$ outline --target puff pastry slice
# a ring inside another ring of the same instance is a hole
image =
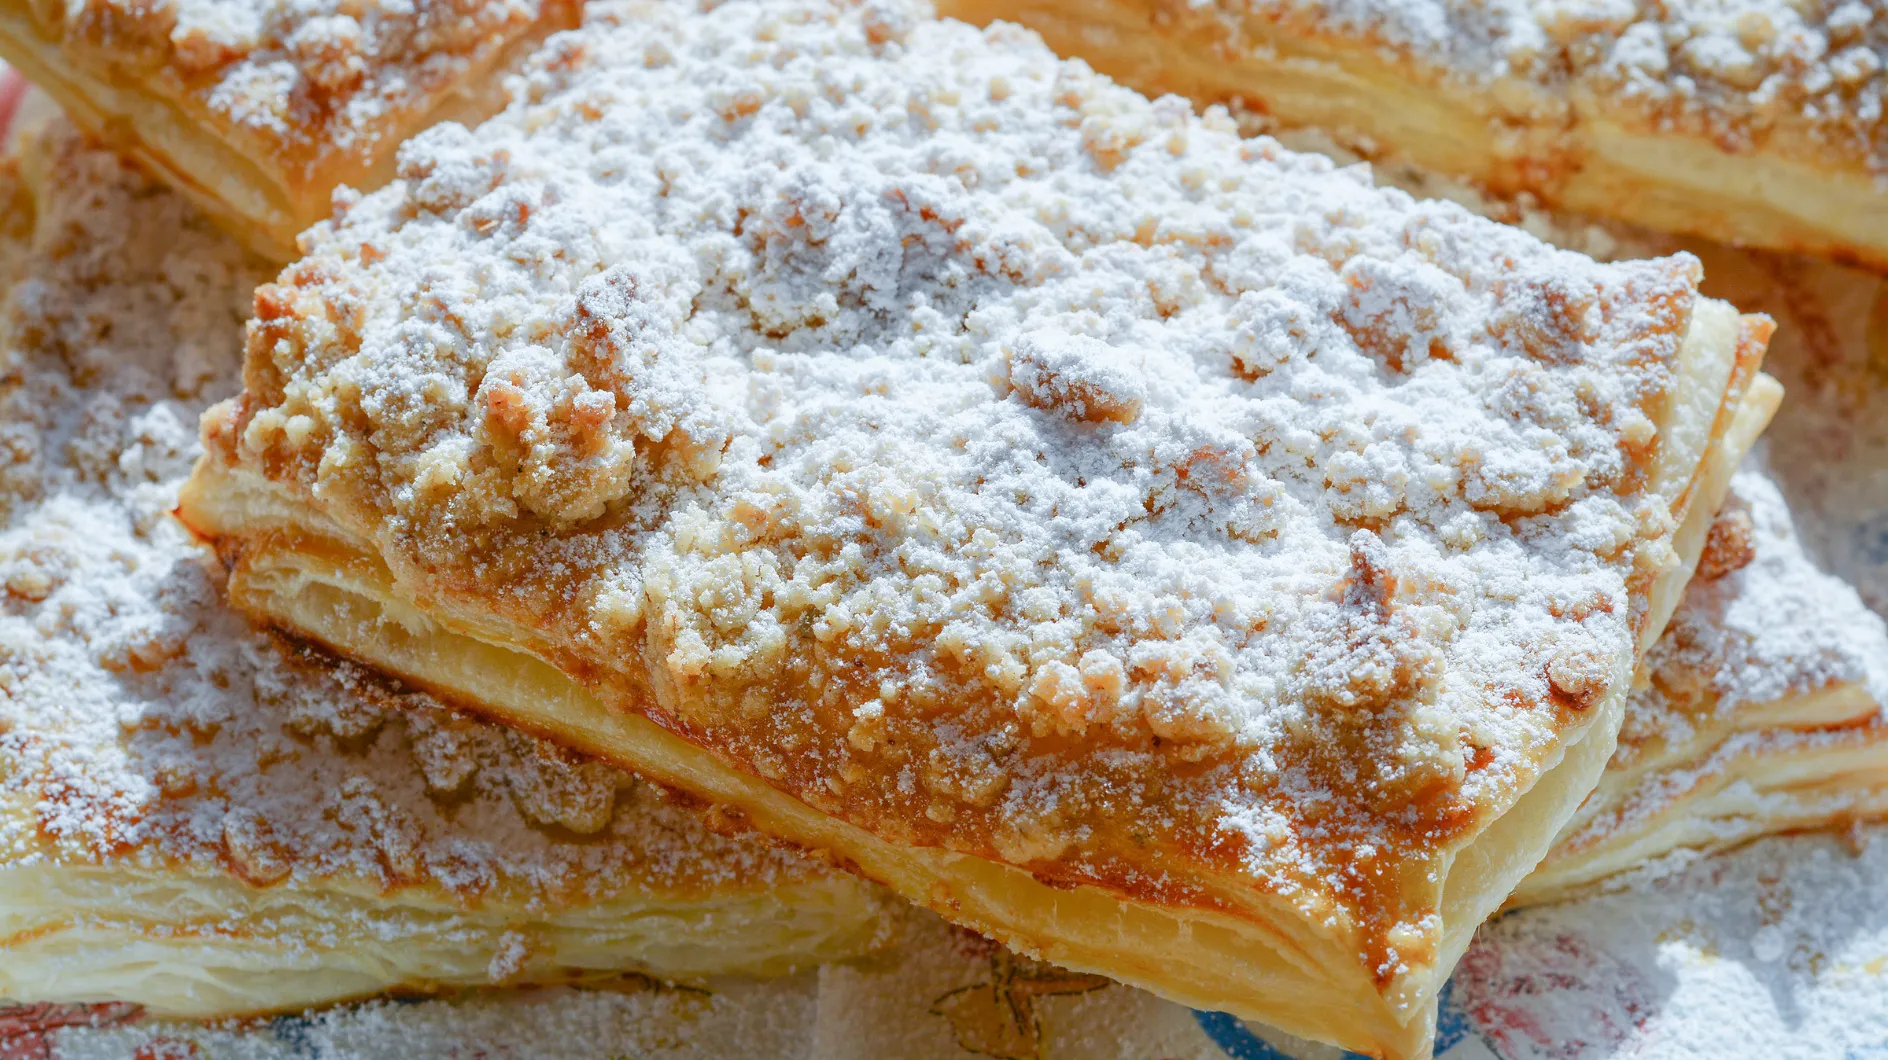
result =
[[[715,799],[763,830],[830,851],[919,903],[1040,958],[1380,1055],[1415,1056],[1432,1036],[1435,993],[1474,929],[1544,852],[1610,757],[1633,667],[1676,603],[1732,468],[1775,404],[1776,386],[1756,373],[1770,325],[1698,296],[1692,258],[1602,266],[1444,204],[1422,203],[1168,101],[1150,104],[1010,28],[985,33],[900,4],[597,5],[528,64],[510,108],[475,131],[440,125],[403,149],[400,179],[310,233],[307,256],[256,295],[243,394],[205,416],[206,451],[180,513],[231,558],[231,599],[262,618],[463,704]]]
[[[1467,178],[1504,197],[1525,194],[1551,207],[1724,241],[1828,256],[1888,270],[1888,22],[1877,3],[1848,0],[1675,0],[1344,0],[1020,0],[943,0],[940,11],[975,22],[1012,19],[1039,31],[1055,49],[1150,93],[1177,92],[1201,102],[1241,102],[1285,127],[1317,127],[1339,133],[1371,154],[1398,157],[1435,172]]]
[[[257,632],[221,601],[222,567],[167,514],[195,453],[195,415],[207,398],[237,385],[242,309],[261,271],[195,210],[57,122],[29,143],[24,173],[10,160],[0,172],[0,196],[18,208],[1,227],[10,277],[0,423],[0,997],[24,1001],[132,1001],[161,1016],[243,1017],[379,992],[597,980],[634,973],[673,978],[782,971],[870,951],[885,928],[886,900],[871,885],[746,832],[718,835],[687,804],[608,766],[501,727],[449,712],[427,697]]]
[[[240,0],[208,4],[161,0],[87,0],[75,4],[30,0],[0,0],[0,55],[57,99],[71,118],[172,183],[251,248],[279,262],[295,257],[295,235],[329,213],[331,195],[338,186],[373,188],[389,179],[400,142],[442,118],[483,118],[504,102],[500,82],[507,69],[551,32],[577,23],[579,0]]]
[[[1888,811],[1888,726],[1880,716],[1888,695],[1888,629],[1847,584],[1819,570],[1803,551],[1780,492],[1762,472],[1746,469],[1734,479],[1732,494],[1712,531],[1701,567],[1671,623],[1644,663],[1649,681],[1630,698],[1618,748],[1598,787],[1567,826],[1542,865],[1520,885],[1511,901],[1520,905],[1566,896],[1671,853],[1716,851],[1772,832],[1838,826]]]

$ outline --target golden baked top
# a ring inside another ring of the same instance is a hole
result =
[[[1715,523],[1695,577],[1665,631],[1645,657],[1648,684],[1634,691],[1613,764],[1626,767],[1649,747],[1680,744],[1701,726],[1709,726],[1745,710],[1847,684],[1865,688],[1877,704],[1888,704],[1888,629],[1847,584],[1819,569],[1805,552],[1780,491],[1764,473],[1745,469],[1734,480],[1730,497]]]
[[[1479,90],[1506,79],[1541,91],[1497,91],[1488,97],[1493,111],[1537,123],[1550,121],[1584,100],[1601,99],[1609,115],[1634,114],[1653,127],[1707,137],[1730,151],[1760,148],[1784,132],[1786,145],[1819,144],[1831,157],[1860,163],[1888,179],[1888,71],[1888,13],[1877,0],[1269,0],[1216,0],[1187,8],[1188,17],[1219,18],[1236,40],[1280,24],[1294,35],[1364,41],[1416,67],[1427,79],[1459,81]]]
[[[397,128],[401,113],[430,110],[444,95],[479,90],[467,77],[523,38],[575,21],[576,0],[77,0],[73,3],[13,0],[29,10],[39,33],[62,48],[66,59],[115,82],[131,78],[206,111],[220,127],[241,131],[244,143],[264,146],[271,162],[305,178],[340,157],[366,160],[393,146],[379,142]]]
[[[28,244],[11,247],[24,277],[7,292],[0,395],[0,719],[0,864],[47,860],[239,876],[257,884],[330,878],[384,890],[423,885],[469,900],[481,896],[545,903],[604,898],[633,885],[686,891],[723,884],[757,886],[822,870],[757,838],[722,838],[649,785],[506,729],[457,716],[421,696],[381,687],[354,668],[310,661],[255,632],[220,602],[217,559],[167,515],[199,449],[192,424],[209,397],[236,385],[243,307],[261,271],[183,201],[56,124],[27,156],[28,184],[39,192]]]
[[[1226,873],[1328,912],[1333,901],[1397,940],[1369,955],[1385,980],[1434,943],[1435,917],[1398,906],[1400,884],[1511,802],[1629,670],[1644,586],[1670,560],[1668,502],[1692,471],[1658,466],[1674,361],[1697,299],[1693,258],[1601,266],[1455,208],[1372,187],[1364,173],[1233,134],[1222,112],[1198,119],[1176,98],[1151,103],[1052,55],[1025,32],[925,20],[915,6],[808,2],[591,5],[586,29],[554,37],[526,70],[510,110],[474,131],[439,125],[403,147],[399,181],[309,232],[307,256],[257,293],[242,396],[205,417],[211,456],[285,482],[350,533],[375,544],[422,607],[515,640],[799,798],[895,839],[986,853],[1056,878],[1193,901],[1198,872]]]

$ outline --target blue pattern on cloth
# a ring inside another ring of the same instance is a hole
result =
[[[1293,1060],[1290,1056],[1256,1036],[1238,1018],[1228,1014],[1195,1010],[1193,1016],[1204,1034],[1231,1060]],[[1466,1016],[1453,1002],[1452,992],[1453,984],[1451,980],[1445,984],[1439,999],[1435,1052],[1439,1056],[1472,1035],[1473,1031]],[[1360,1054],[1345,1052],[1345,1060],[1369,1060]]]
[[[1238,1018],[1228,1014],[1195,1010],[1193,1014],[1202,1031],[1230,1060],[1294,1060],[1290,1056],[1253,1034]],[[1369,1060],[1359,1054],[1347,1052],[1343,1055],[1348,1060]]]

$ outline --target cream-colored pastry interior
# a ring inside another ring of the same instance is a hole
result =
[[[1690,857],[1721,851],[1763,836],[1794,831],[1839,828],[1881,817],[1888,808],[1888,736],[1878,720],[1854,727],[1804,731],[1784,729],[1755,740],[1728,740],[1688,768],[1649,776],[1641,784],[1596,807],[1597,818],[1565,831],[1554,854],[1516,888],[1508,903],[1517,907],[1575,897],[1657,863],[1658,858],[1677,853]],[[1630,827],[1618,827],[1618,817],[1630,817]]]
[[[184,867],[167,871],[140,866],[0,864],[0,996],[83,1003],[113,1001],[140,1004],[153,1016],[186,1019],[226,1019],[286,1012],[388,992],[423,993],[486,987],[600,982],[635,973],[686,981],[720,975],[777,975],[859,956],[877,946],[887,908],[840,875],[663,893],[631,890],[592,904],[552,905],[499,898],[468,905],[442,893],[383,893],[363,880],[305,880],[265,887]]]
[[[127,154],[157,173],[249,247],[275,258],[292,252],[294,236],[317,209],[325,213],[325,193],[320,204],[299,196],[268,158],[232,147],[216,135],[206,116],[186,103],[128,80],[117,82],[74,66],[36,32],[26,5],[0,5],[0,55],[55,99],[67,116],[88,131],[122,145]]]

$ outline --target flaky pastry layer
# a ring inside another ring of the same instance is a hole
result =
[[[1225,886],[1215,908],[1171,904],[1088,886],[1057,886],[992,860],[932,849],[898,847],[799,803],[632,712],[617,709],[519,647],[416,609],[377,559],[328,520],[267,483],[204,465],[184,500],[186,519],[223,542],[235,558],[230,587],[232,601],[252,614],[514,726],[539,733],[735,808],[757,827],[839,856],[867,875],[1015,948],[1068,967],[1102,972],[1188,1004],[1231,1011],[1299,1033],[1335,1038],[1388,1055],[1411,1055],[1433,1030],[1433,1015],[1400,1026],[1369,983],[1344,976],[1344,943],[1308,929],[1295,912]],[[1515,807],[1453,856],[1445,889],[1446,971],[1465,948],[1471,933],[1545,849],[1542,841],[1582,800],[1613,748],[1601,734],[1574,744]],[[1690,489],[1699,498],[1678,534],[1679,572],[1655,591],[1654,612],[1672,604],[1736,465],[1773,412],[1780,391],[1759,375]],[[1361,1014],[1375,1018],[1363,1035],[1337,1033]],[[1623,702],[1599,707],[1618,715]]]
[[[1440,204],[1416,201],[1167,101],[1151,102],[1054,57],[1014,28],[982,33],[905,6],[772,3],[593,5],[584,30],[554,37],[519,79],[511,108],[475,131],[443,125],[402,149],[400,181],[309,233],[307,257],[257,294],[242,395],[205,418],[206,456],[181,514],[231,555],[238,600],[305,635],[743,810],[763,829],[840,853],[906,894],[1036,953],[1365,1050],[1419,1052],[1446,968],[1599,775],[1640,653],[1666,619],[1700,545],[1741,408],[1759,428],[1775,395],[1755,374],[1770,325],[1700,296],[1691,258],[1602,266]],[[1225,957],[1210,974],[1174,955],[1205,948]]]
[[[1802,547],[1780,491],[1760,471],[1741,471],[1709,538],[1701,569],[1660,642],[1647,654],[1645,677],[1633,693],[1617,750],[1597,788],[1567,825],[1539,869],[1518,887],[1511,905],[1565,897],[1673,851],[1709,852],[1773,832],[1842,825],[1880,813],[1888,764],[1882,712],[1888,696],[1888,627],[1843,583],[1818,569]]]
[[[469,906],[446,895],[379,891],[357,880],[297,880],[262,889],[226,875],[204,875],[183,865],[167,871],[140,866],[0,864],[0,998],[68,1003],[129,1002],[160,1018],[213,1019],[265,1015],[392,991],[408,993],[489,987],[597,982],[637,973],[681,981],[721,975],[775,975],[858,956],[879,945],[886,910],[843,876],[831,875],[749,887],[705,887],[693,893],[627,890],[600,902],[573,905],[484,901]]]
[[[854,877],[723,823],[717,832],[696,805],[595,761],[460,713],[344,662],[256,629],[224,604],[218,560],[168,515],[198,451],[193,423],[210,398],[240,386],[241,311],[262,270],[188,204],[55,116],[24,138],[20,156],[0,159],[0,315],[0,657],[0,999],[31,1002],[130,1001],[166,1017],[232,1017],[292,1009],[390,989],[431,990],[637,973],[672,978],[727,973],[768,974],[861,954],[882,943],[890,897]]]
[[[1703,856],[1772,834],[1850,826],[1888,814],[1888,725],[1875,716],[1850,727],[1760,730],[1728,738],[1695,761],[1651,774],[1594,805],[1580,824],[1564,830],[1549,858],[1517,887],[1508,904],[1516,907],[1574,898],[1672,855]],[[1864,702],[1878,715],[1881,706],[1857,689],[1836,690]]]
[[[939,11],[980,25],[1003,18],[1035,28],[1053,48],[1151,94],[1174,92],[1204,103],[1240,102],[1284,126],[1338,130],[1370,151],[1474,182],[1501,196],[1528,195],[1551,207],[1740,244],[1825,255],[1878,269],[1888,268],[1888,152],[1881,130],[1883,59],[1888,50],[1879,15],[1855,25],[1852,8],[1828,0],[1796,5],[1749,0],[1727,5],[1593,5],[1585,12],[1568,5],[1475,5],[1454,0],[1370,1],[1356,14],[1278,0],[1227,0],[1201,5],[1149,0],[1026,0],[1021,4],[944,0]]]

